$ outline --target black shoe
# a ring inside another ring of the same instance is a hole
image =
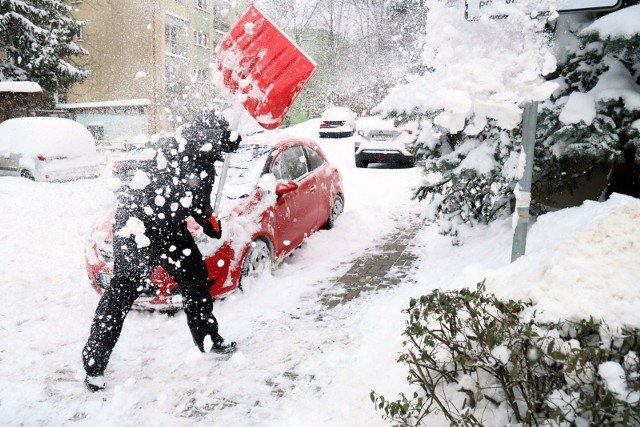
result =
[[[101,376],[92,376],[86,375],[84,382],[87,389],[92,392],[96,392],[101,391],[105,389],[105,385],[104,376],[100,375]]]
[[[229,354],[235,352],[237,349],[237,344],[235,341],[231,342],[225,345],[223,341],[219,341],[215,343],[212,346],[210,351],[215,353],[222,354]]]

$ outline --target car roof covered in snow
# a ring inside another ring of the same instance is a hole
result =
[[[79,156],[96,153],[95,141],[91,133],[81,124],[72,120],[53,117],[26,117],[11,119],[0,123],[0,150],[32,156],[42,155],[47,156],[56,156],[60,155],[71,156]]]
[[[350,118],[355,118],[355,114],[350,108],[346,107],[332,107],[327,109],[326,109],[322,115],[322,120],[327,120],[331,121],[336,120],[342,120]]]

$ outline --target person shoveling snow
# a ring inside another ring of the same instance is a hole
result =
[[[160,148],[152,160],[142,163],[131,182],[119,188],[113,240],[114,256],[114,275],[99,301],[92,324],[89,338],[82,352],[82,357],[86,374],[85,384],[92,391],[105,389],[103,375],[114,347],[120,335],[125,317],[140,294],[150,280],[150,276],[157,266],[162,266],[178,284],[183,298],[183,306],[194,343],[203,352],[229,353],[235,350],[236,342],[225,344],[218,330],[218,323],[212,312],[213,301],[210,292],[211,284],[203,257],[187,227],[186,219],[191,216],[209,237],[218,239],[221,235],[221,224],[214,216],[210,198],[215,179],[214,163],[221,158],[221,152],[234,152],[242,139],[230,132],[228,122],[218,113],[202,110],[190,126],[180,129],[174,138]]]

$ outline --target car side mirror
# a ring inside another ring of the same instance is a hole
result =
[[[298,184],[296,182],[289,180],[282,180],[277,182],[276,186],[276,190],[275,192],[278,197],[291,192],[294,191],[299,188]]]
[[[276,178],[272,173],[268,173],[261,176],[257,183],[258,187],[267,193],[272,193],[276,191]]]

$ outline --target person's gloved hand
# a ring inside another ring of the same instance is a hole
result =
[[[222,151],[229,153],[236,151],[242,139],[240,135],[236,132],[232,132],[226,129],[220,139],[220,143]]]
[[[210,216],[205,222],[203,229],[204,233],[211,238],[216,239],[220,239],[222,235],[221,222],[213,216]]]

